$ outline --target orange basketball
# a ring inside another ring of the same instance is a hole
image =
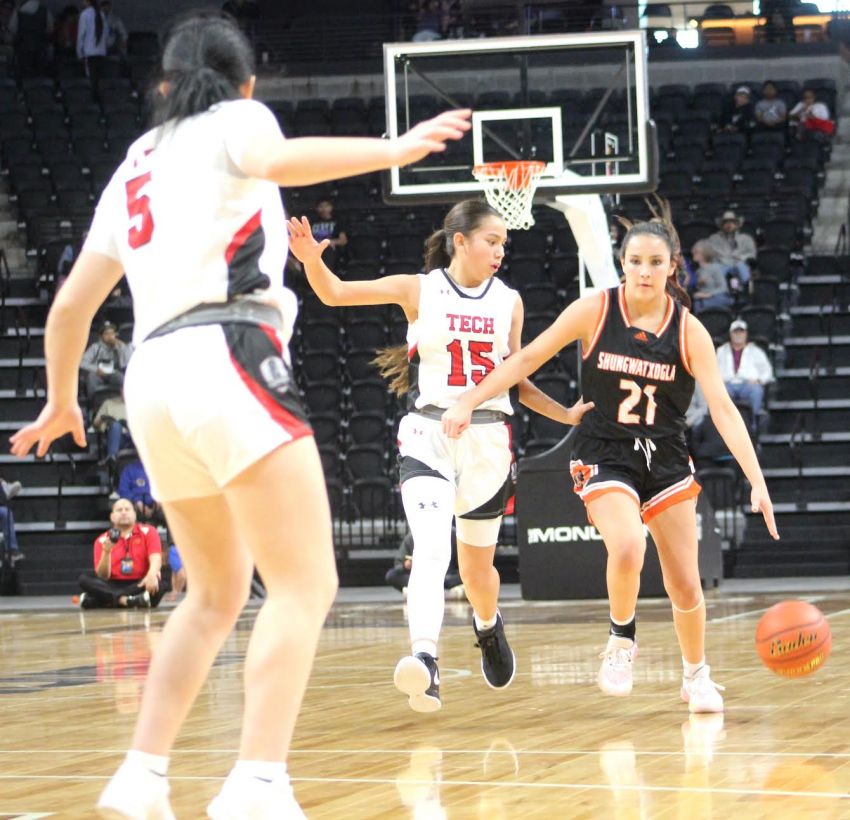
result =
[[[820,610],[807,602],[796,600],[788,600],[776,604],[766,611],[759,621],[756,632],[756,647],[761,661],[773,672],[784,677],[801,677],[811,674],[819,669],[829,656],[832,640],[829,624]]]

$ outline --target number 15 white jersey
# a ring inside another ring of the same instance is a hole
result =
[[[408,327],[407,339],[410,365],[409,407],[412,411],[430,404],[445,409],[454,404],[460,395],[477,384],[509,355],[509,340],[513,311],[519,294],[494,276],[476,289],[461,288],[443,269],[436,269],[427,274],[420,274],[420,291],[418,319]],[[481,408],[513,413],[509,396],[506,391],[483,403]]]

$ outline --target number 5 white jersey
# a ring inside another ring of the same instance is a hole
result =
[[[476,289],[465,289],[456,284],[444,269],[436,269],[427,274],[420,274],[420,294],[417,320],[409,326],[407,336],[410,365],[409,410],[431,405],[447,409],[460,395],[477,384],[509,355],[509,340],[513,311],[519,294],[494,276]],[[507,391],[483,403],[481,408],[513,413],[509,396]]]
[[[282,286],[288,244],[285,218],[277,185],[247,176],[238,168],[247,149],[256,140],[280,138],[280,128],[269,108],[251,99],[223,102],[170,128],[151,130],[134,142],[100,198],[85,249],[107,255],[123,264],[133,297],[135,320],[134,342],[141,342],[152,330],[200,303],[222,302],[240,294]]]

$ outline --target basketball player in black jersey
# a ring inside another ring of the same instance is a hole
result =
[[[582,298],[568,306],[558,319],[533,342],[501,364],[443,415],[444,433],[454,438],[465,431],[472,409],[536,370],[560,349],[579,338],[584,358],[582,378],[583,399],[594,402],[595,409],[583,417],[576,435],[571,466],[575,488],[585,502],[589,518],[600,531],[608,551],[607,578],[611,615],[610,635],[598,679],[601,690],[612,695],[628,696],[632,687],[632,665],[638,649],[635,640],[635,611],[645,548],[644,523],[648,526],[658,550],[666,590],[671,600],[684,669],[681,693],[691,712],[722,712],[723,700],[705,662],[705,608],[699,573],[695,498],[699,491],[683,437],[685,414],[697,380],[706,397],[714,423],[752,486],[751,508],[762,513],[771,536],[778,540],[771,501],[746,427],[720,379],[711,336],[687,308],[688,297],[676,280],[681,246],[668,216],[630,226],[620,250],[625,282],[618,287]]]

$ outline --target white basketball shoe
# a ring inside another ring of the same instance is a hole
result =
[[[681,697],[688,704],[690,713],[718,713],[724,711],[723,696],[719,693],[725,688],[710,679],[710,669],[709,665],[702,665],[692,677],[683,676],[681,691]]]
[[[606,649],[598,656],[603,660],[598,675],[598,686],[606,694],[614,696],[626,696],[631,693],[633,681],[633,662],[637,655],[637,643],[631,639],[610,635]]]

